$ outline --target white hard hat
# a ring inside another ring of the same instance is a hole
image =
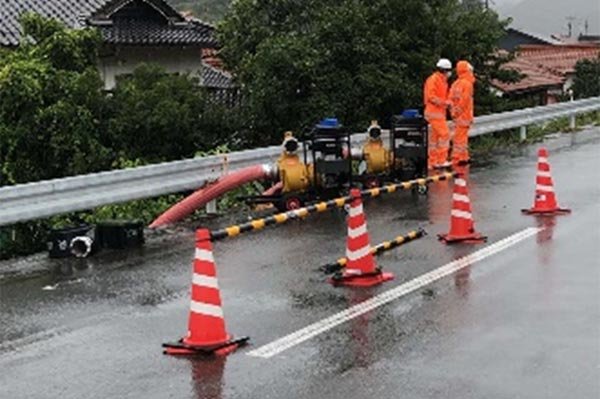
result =
[[[442,58],[437,62],[436,66],[437,68],[447,70],[451,70],[452,68],[452,64],[448,59]]]

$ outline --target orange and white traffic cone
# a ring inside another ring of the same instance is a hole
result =
[[[349,209],[346,257],[348,260],[344,270],[335,274],[329,281],[334,285],[357,286],[373,286],[393,279],[394,275],[390,273],[383,273],[381,269],[376,267],[375,259],[371,250],[370,240],[363,208],[360,190],[356,189],[352,189],[350,194],[353,198]]]
[[[208,229],[198,229],[196,233],[196,245],[191,293],[191,300],[187,335],[176,343],[167,343],[163,344],[165,354],[176,355],[211,354],[225,355],[231,352],[247,342],[249,338],[245,337],[234,339],[226,330],[217,278],[210,233]]]
[[[487,241],[488,238],[476,232],[472,216],[470,202],[466,180],[461,175],[454,180],[453,200],[452,205],[450,227],[449,233],[437,235],[440,240],[447,244],[463,242],[464,243],[481,243]]]
[[[548,152],[546,148],[540,148],[538,152],[538,162],[536,180],[536,188],[533,208],[527,209],[523,209],[521,212],[532,215],[550,215],[570,213],[570,209],[561,208],[558,204],[554,190],[548,158]]]

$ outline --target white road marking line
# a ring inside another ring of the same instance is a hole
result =
[[[468,266],[502,251],[538,233],[544,228],[528,228],[471,254],[456,260],[394,288],[384,292],[374,297],[306,327],[247,353],[249,356],[265,358],[270,358],[339,325],[423,287]]]

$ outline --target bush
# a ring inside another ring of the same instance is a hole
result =
[[[101,144],[102,114],[106,104],[102,91],[102,82],[96,69],[95,60],[99,38],[96,31],[86,30],[69,31],[56,21],[48,21],[34,14],[26,14],[22,21],[26,35],[35,39],[35,43],[24,41],[17,50],[0,52],[0,149],[0,157],[2,184],[14,184],[78,174],[105,169],[111,164],[111,151]]]
[[[191,157],[200,149],[206,150],[226,141],[233,132],[223,130],[221,123],[226,117],[224,108],[210,102],[204,88],[199,87],[197,79],[184,75],[176,75],[168,74],[160,67],[149,65],[141,65],[128,77],[120,80],[110,101],[112,114],[109,120],[106,145],[125,157],[131,159],[142,159],[149,162],[164,161]]]
[[[594,59],[586,59],[578,61],[575,67],[575,76],[572,89],[576,98],[582,98],[600,96],[600,56]]]

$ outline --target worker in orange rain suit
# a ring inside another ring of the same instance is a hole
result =
[[[473,73],[473,68],[469,62],[465,61],[458,61],[456,68],[458,78],[452,85],[450,89],[451,115],[454,122],[455,128],[453,140],[452,161],[455,164],[465,164],[469,162],[468,143],[468,133],[473,121],[474,107],[473,100],[475,77]]]
[[[428,122],[430,126],[429,139],[428,162],[429,168],[449,167],[448,155],[450,140],[450,135],[446,119],[446,111],[450,103],[448,99],[448,79],[451,74],[452,65],[450,60],[441,58],[436,65],[436,71],[427,78],[424,87],[425,118]]]

